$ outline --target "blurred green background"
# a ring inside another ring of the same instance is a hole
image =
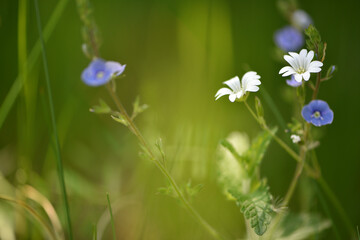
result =
[[[261,75],[262,86],[269,94],[287,122],[296,114],[293,101],[295,90],[289,88],[278,72],[285,62],[276,61],[274,54],[273,32],[288,23],[277,8],[276,1],[184,0],[111,0],[95,1],[91,2],[101,35],[101,57],[127,64],[124,77],[117,81],[117,91],[128,110],[137,95],[151,107],[137,119],[138,126],[152,145],[160,136],[163,140],[170,170],[179,183],[185,184],[191,179],[193,184],[204,184],[204,189],[193,199],[193,205],[216,229],[231,239],[244,237],[243,217],[234,202],[227,201],[217,183],[216,148],[220,140],[233,131],[243,131],[253,138],[261,131],[243,105],[229,103],[225,98],[215,102],[214,95],[224,81],[252,69]],[[82,52],[81,24],[75,1],[69,0],[46,45],[58,127],[69,195],[75,239],[91,239],[92,227],[106,213],[106,192],[109,192],[114,205],[118,239],[209,239],[208,235],[174,199],[157,193],[159,188],[168,185],[156,166],[138,156],[139,148],[136,140],[127,129],[107,116],[95,115],[88,110],[102,98],[111,104],[104,87],[93,88],[86,86],[80,79],[80,74],[89,62]],[[308,12],[328,45],[325,67],[335,64],[339,69],[335,77],[321,86],[319,98],[327,101],[335,114],[334,123],[317,131],[322,143],[317,151],[323,175],[338,197],[356,228],[360,223],[360,125],[360,84],[358,71],[360,62],[360,1],[315,1],[305,0],[298,3],[300,8]],[[52,149],[50,121],[42,62],[38,57],[33,68],[25,73],[24,83],[0,130],[0,193],[16,196],[14,188],[27,184],[37,189],[53,203],[63,223],[65,218],[58,182],[55,157]],[[38,38],[33,1],[0,0],[0,62],[1,76],[0,99],[2,105],[21,68],[21,62],[28,57]],[[284,197],[296,164],[278,145],[272,143],[263,163],[262,174],[267,179],[274,197]],[[342,239],[347,239],[346,229],[331,205],[324,206],[317,195],[303,181],[289,207],[295,211],[313,211],[333,220]],[[16,208],[0,202],[0,218],[15,229],[18,239],[41,239],[41,231]],[[40,0],[39,4],[43,25],[47,24],[59,0]],[[267,121],[272,125],[279,125],[277,120],[264,99],[260,88],[258,95],[263,101]],[[327,229],[321,239],[336,239],[333,229]],[[104,239],[111,238],[111,228],[109,224],[104,231]],[[25,9],[19,9],[19,2],[25,3]],[[25,22],[25,26],[18,26],[19,20]]]

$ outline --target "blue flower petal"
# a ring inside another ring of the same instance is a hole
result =
[[[121,65],[120,63],[112,61],[109,61],[105,63],[107,70],[116,76],[118,76],[122,74],[125,69],[126,65]]]
[[[305,120],[310,123],[318,127],[323,125],[330,124],[333,122],[334,115],[333,111],[329,108],[329,106],[325,101],[319,100],[313,100],[307,105],[303,107],[302,111],[302,115]]]
[[[333,122],[334,114],[332,110],[330,109],[322,113],[323,121],[323,125],[327,124],[331,124]]]
[[[290,26],[287,26],[283,28],[276,31],[274,36],[274,40],[277,46],[283,50],[287,52],[294,51],[298,51],[304,44],[304,38],[301,32],[300,32],[296,29],[295,28]]]
[[[109,61],[107,62],[102,59],[98,58],[92,61],[89,65],[82,73],[81,77],[84,83],[90,86],[100,86],[105,84],[110,81],[112,76],[114,75],[118,76],[119,75],[124,71],[126,65],[122,65],[116,62]]]
[[[292,74],[291,79],[286,80],[287,85],[291,86],[292,87],[298,87],[302,85],[302,82],[300,82],[296,81],[294,75],[293,76]]]
[[[313,111],[311,107],[312,106],[307,105],[305,106],[304,106],[301,113],[303,117],[307,122],[311,122],[311,118],[312,118]]]

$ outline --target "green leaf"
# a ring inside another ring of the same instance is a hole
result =
[[[331,226],[331,222],[329,220],[320,218],[318,215],[312,214],[303,214],[305,213],[297,215],[295,214],[287,214],[283,219],[281,223],[279,228],[277,228],[273,235],[274,239],[281,240],[301,240],[308,239],[310,237],[323,231]]]
[[[108,114],[112,112],[111,108],[110,108],[104,100],[100,99],[99,100],[99,105],[96,105],[91,108],[90,107],[90,112],[93,112],[97,114]]]
[[[194,186],[192,186],[192,184],[190,180],[189,180],[185,187],[185,190],[187,194],[190,197],[188,198],[192,198],[200,192],[203,188],[203,184],[198,184]]]
[[[270,143],[272,139],[272,135],[268,132],[267,131],[263,131],[253,142],[249,149],[246,153],[247,158],[250,159],[251,163],[251,167],[254,168],[258,166],[261,162]],[[274,128],[270,130],[274,135],[277,131],[277,127]]]
[[[269,188],[265,185],[261,185],[256,191],[248,195],[242,195],[237,192],[230,192],[236,199],[241,211],[244,215],[245,219],[250,222],[250,226],[254,229],[254,231],[257,235],[262,236],[266,231],[271,221],[272,217],[272,213],[274,212],[272,204],[272,197],[269,192]]]
[[[149,107],[147,106],[149,105],[145,104],[140,105],[140,98],[138,95],[137,98],[136,98],[134,103],[133,104],[133,112],[131,118],[133,119],[138,115],[143,112]]]
[[[321,37],[319,31],[312,25],[311,25],[305,30],[305,34],[308,38],[306,41],[307,48],[310,50],[312,50],[316,53],[318,54],[316,58],[320,59],[323,57],[324,45],[321,40]]]
[[[112,119],[116,120],[115,121],[120,123],[126,126],[128,126],[129,125],[127,120],[126,119],[122,114],[118,113],[115,114],[117,115],[111,115]]]

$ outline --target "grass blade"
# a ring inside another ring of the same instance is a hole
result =
[[[15,101],[21,90],[23,86],[23,82],[21,78],[23,76],[19,73],[3,102],[0,109],[0,129],[1,129],[6,118]],[[59,20],[62,15],[65,8],[69,0],[60,0],[52,14],[50,19],[47,24],[43,32],[43,35],[45,42],[48,40]],[[32,70],[35,65],[35,63],[39,56],[41,51],[40,40],[38,40],[35,45],[32,49],[24,65],[26,65],[21,69],[26,69],[28,73]]]
[[[107,197],[108,205],[110,216],[112,226],[113,234],[113,239],[116,240],[116,235],[115,222],[114,222],[112,210],[110,200],[109,193],[107,193]]]
[[[49,235],[51,239],[55,240],[57,239],[55,234],[50,225],[43,219],[41,215],[37,212],[30,206],[26,203],[22,201],[15,199],[2,195],[0,195],[0,200],[3,200],[8,202],[13,203],[27,210],[30,214],[30,215],[34,217],[46,231]]]
[[[38,0],[34,0],[35,9],[36,13],[37,25],[39,33],[40,44],[41,46],[45,76],[47,93],[48,97],[50,113],[52,129],[53,131],[55,143],[55,151],[57,162],[58,172],[60,184],[63,200],[65,205],[66,217],[68,229],[69,239],[71,240],[73,239],[72,234],[71,220],[70,215],[70,211],[67,197],[66,188],[64,177],[64,173],[61,156],[60,149],[59,139],[58,135],[57,130],[54,107],[51,88],[49,73],[48,69],[46,52],[45,47],[44,39],[42,34],[42,30],[41,21],[38,3]]]

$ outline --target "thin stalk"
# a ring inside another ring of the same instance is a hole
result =
[[[112,209],[110,200],[109,193],[106,194],[107,196],[108,207],[109,211],[110,217],[113,233],[113,239],[116,240],[116,234],[115,221],[114,221]]]
[[[319,73],[321,72],[317,73],[317,77],[316,84],[312,97],[312,100],[315,100],[319,91],[321,80],[321,73]]]
[[[296,152],[291,149],[288,145],[275,134],[266,126],[262,125],[258,118],[254,112],[245,100],[245,105],[251,114],[254,118],[259,124],[262,129],[268,132],[281,147],[293,158],[298,162],[299,162],[303,161],[301,159]]]
[[[306,151],[305,147],[302,147],[301,150],[300,155],[302,159],[302,162],[298,163],[296,169],[295,173],[293,177],[292,181],[286,194],[283,203],[284,205],[288,205],[293,195],[295,190],[300,176],[304,167],[306,157]]]
[[[73,239],[71,223],[70,212],[67,195],[65,182],[64,177],[64,173],[61,155],[60,148],[59,139],[58,135],[57,130],[55,115],[53,100],[51,88],[49,73],[48,69],[46,52],[44,40],[42,32],[42,28],[39,8],[38,4],[38,0],[34,0],[37,21],[37,25],[39,33],[39,37],[42,51],[43,63],[44,68],[47,92],[49,104],[50,114],[54,137],[55,142],[54,147],[55,145],[55,151],[57,162],[58,173],[60,185],[61,190],[63,199],[65,206],[66,219],[68,228],[69,239],[71,240]]]
[[[155,156],[152,152],[151,148],[149,147],[141,133],[133,121],[129,116],[126,110],[121,103],[115,92],[108,83],[107,88],[109,93],[121,114],[122,114],[128,123],[130,129],[138,139],[140,143],[141,143],[148,153],[151,159],[167,179],[171,185],[174,189],[183,205],[189,212],[208,232],[213,238],[219,240],[223,239],[215,229],[203,219],[200,215],[192,206],[187,200],[183,194],[175,181],[168,171],[163,165]]]
[[[46,231],[52,240],[57,240],[56,234],[54,232],[50,225],[44,220],[40,214],[36,212],[33,208],[26,203],[22,201],[5,196],[1,195],[0,196],[0,200],[3,200],[9,202],[14,203],[20,206],[28,211],[40,224]]]
[[[0,111],[0,130],[6,118],[15,101],[21,90],[23,86],[22,76],[23,72],[20,72],[14,81],[1,106]],[[45,42],[48,40],[60,18],[69,0],[60,0],[52,14],[43,32]],[[40,40],[38,40],[32,49],[24,65],[25,65],[23,69],[26,69],[28,73],[32,70],[40,54],[41,48],[40,44]]]

